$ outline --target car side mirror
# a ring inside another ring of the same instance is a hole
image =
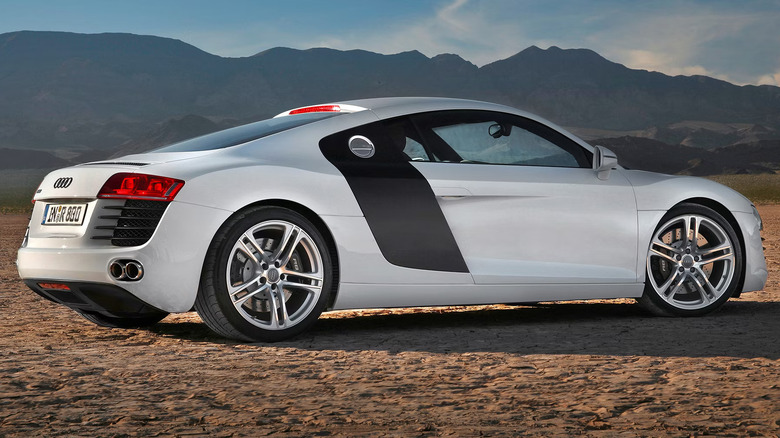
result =
[[[489,135],[494,138],[497,139],[503,136],[509,136],[511,133],[512,126],[508,124],[495,123],[490,125],[488,129]]]
[[[598,145],[594,147],[593,154],[593,170],[598,173],[598,178],[602,180],[607,180],[611,171],[617,168],[618,164],[618,160],[615,153],[603,146]]]

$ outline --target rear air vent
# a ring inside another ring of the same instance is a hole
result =
[[[99,218],[112,221],[113,225],[101,225],[94,228],[100,231],[91,239],[110,240],[113,246],[138,246],[148,242],[156,229],[163,214],[170,202],[162,201],[132,200],[125,201],[124,205],[109,205],[104,207]]]

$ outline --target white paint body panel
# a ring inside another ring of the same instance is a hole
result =
[[[21,278],[117,284],[147,303],[169,312],[190,311],[196,296],[205,253],[217,231],[233,213],[259,202],[290,202],[303,206],[321,218],[336,243],[341,283],[334,308],[345,308],[497,303],[641,296],[645,273],[644,265],[650,237],[663,214],[678,203],[693,198],[710,198],[733,213],[745,243],[747,268],[743,291],[761,289],[766,281],[766,268],[758,229],[749,201],[733,191],[710,181],[618,169],[604,182],[590,169],[565,169],[437,163],[412,163],[430,182],[471,273],[429,271],[394,266],[383,257],[349,185],[339,171],[323,157],[317,142],[324,136],[381,119],[410,113],[452,109],[470,109],[508,112],[547,124],[591,151],[590,145],[536,116],[504,106],[463,100],[430,98],[400,98],[343,102],[370,110],[340,115],[247,143],[213,151],[139,154],[106,163],[76,166],[52,172],[43,181],[31,219],[29,243],[18,252],[18,267]],[[150,241],[139,247],[113,247],[89,238],[101,221],[94,212],[107,201],[94,198],[107,178],[117,172],[137,172],[182,179],[186,184],[167,210]],[[44,203],[65,200],[89,203],[85,221],[81,227],[44,227],[40,225]],[[115,259],[141,260],[146,272],[143,279],[135,283],[116,281],[107,274],[108,265]],[[67,189],[51,188],[58,177],[73,177],[73,184]],[[147,163],[142,166],[115,163]]]
[[[591,169],[449,163],[412,163],[430,182],[476,284],[618,283],[635,282],[637,278],[636,265],[636,205],[632,187],[619,172],[614,172],[608,181],[599,180]],[[454,190],[460,184],[461,194]]]

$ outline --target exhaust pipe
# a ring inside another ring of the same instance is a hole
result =
[[[129,281],[136,281],[140,280],[143,276],[143,269],[142,265],[138,262],[134,261],[129,261],[125,266],[125,274]]]
[[[112,262],[109,266],[109,274],[118,281],[138,281],[143,277],[144,271],[141,263],[133,260],[119,260]]]

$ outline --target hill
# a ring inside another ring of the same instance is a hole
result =
[[[620,164],[629,168],[672,174],[684,174],[698,176],[728,174],[744,174],[773,173],[780,169],[780,141],[774,140],[742,144],[714,150],[705,150],[683,145],[672,145],[646,138],[625,136],[616,138],[604,138],[591,141],[591,143],[606,146],[618,155]]]
[[[112,33],[87,35],[70,33],[26,31],[0,34],[0,147],[18,150],[42,149],[78,159],[106,157],[134,143],[138,150],[179,136],[157,132],[163,123],[196,114],[188,129],[171,127],[174,131],[205,132],[217,126],[230,125],[268,117],[289,108],[314,103],[357,98],[410,95],[447,96],[494,101],[529,110],[574,130],[603,133],[589,138],[635,136],[702,148],[723,147],[780,139],[780,88],[768,86],[739,86],[703,76],[684,77],[631,69],[610,61],[590,50],[530,47],[513,56],[480,68],[452,53],[429,58],[416,51],[385,55],[359,50],[342,51],[320,48],[302,50],[275,48],[244,58],[221,58],[181,41],[151,36]]]

